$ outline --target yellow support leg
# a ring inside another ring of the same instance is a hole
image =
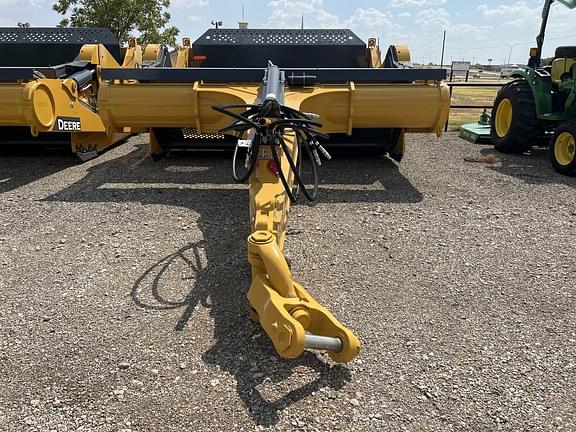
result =
[[[248,260],[252,267],[252,283],[248,293],[248,299],[252,310],[251,317],[259,322],[272,341],[278,353],[284,358],[296,358],[307,348],[315,348],[327,350],[331,358],[337,362],[349,362],[359,353],[360,347],[358,338],[338,321],[328,310],[315,301],[311,295],[299,284],[294,281],[282,251],[284,245],[290,202],[282,184],[277,175],[277,170],[282,169],[289,184],[293,185],[294,175],[282,150],[278,149],[282,167],[277,167],[273,160],[269,146],[262,146],[256,168],[250,179],[250,194],[252,225],[252,233],[248,239]],[[298,157],[295,135],[290,133],[285,135],[285,140],[294,160]]]

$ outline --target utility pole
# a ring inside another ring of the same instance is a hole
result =
[[[508,59],[508,63],[506,64],[510,65],[511,64],[511,60],[512,52],[514,47],[519,45],[518,43],[514,43],[509,45],[510,47]]]
[[[443,35],[443,41],[441,59],[440,68],[444,67],[443,66],[445,50],[446,38],[446,30],[444,30]]]

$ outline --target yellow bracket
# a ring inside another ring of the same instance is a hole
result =
[[[360,344],[358,338],[346,328],[325,308],[315,301],[305,289],[293,280],[286,261],[272,234],[266,231],[257,231],[248,238],[248,257],[253,273],[253,280],[248,293],[248,299],[254,312],[253,319],[257,319],[272,341],[278,353],[284,358],[296,358],[307,348],[314,348],[319,336],[335,346],[334,351],[327,347],[330,357],[337,362],[349,362],[360,352]]]
[[[349,85],[349,113],[348,122],[347,135],[350,136],[352,135],[354,122],[355,111],[354,107],[355,107],[355,100],[356,87],[354,82],[350,80]]]
[[[177,52],[177,57],[176,64],[173,66],[176,68],[186,68],[190,66],[191,52],[191,43],[189,38],[183,38],[182,47],[178,47]]]

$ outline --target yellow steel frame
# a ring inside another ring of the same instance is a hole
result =
[[[39,134],[59,131],[57,123],[58,117],[80,119],[81,130],[71,132],[71,145],[73,153],[99,152],[130,135],[123,128],[114,129],[107,126],[91,104],[91,99],[96,98],[100,81],[98,72],[97,77],[93,82],[90,89],[81,92],[74,79],[58,79],[40,78],[27,81],[20,81],[9,83],[0,83],[0,126],[29,126],[33,137]],[[139,66],[142,62],[142,50],[132,39],[127,50],[121,67],[102,44],[86,44],[81,48],[77,60],[90,62],[100,68],[131,68]]]
[[[353,128],[399,128],[411,132],[432,132],[440,135],[449,113],[450,94],[447,86],[439,82],[424,82],[412,84],[356,84],[351,82],[346,85],[325,85],[286,91],[286,99],[293,108],[303,111],[319,113],[325,133],[352,133]],[[227,85],[205,84],[198,82],[192,84],[178,83],[146,83],[104,82],[101,87],[98,98],[101,114],[106,124],[115,128],[130,127],[137,131],[157,127],[195,127],[200,132],[214,132],[226,125],[228,120],[210,108],[215,105],[252,104],[257,97],[259,86],[253,85],[232,84]],[[153,138],[150,153],[155,154],[161,150]],[[397,146],[402,149],[404,144],[402,138]]]
[[[255,170],[250,179],[251,234],[248,238],[248,259],[252,269],[252,283],[248,293],[253,319],[259,321],[281,356],[289,358],[297,357],[306,348],[306,333],[340,339],[341,349],[329,354],[335,362],[348,362],[358,354],[360,345],[357,337],[314,299],[303,287],[294,280],[282,252],[284,246],[290,206],[290,202],[276,172],[282,169],[291,187],[294,179],[285,155],[279,148],[281,167],[276,167],[270,156],[269,144],[262,146]],[[326,85],[286,90],[284,103],[298,111],[319,113],[324,133],[350,133],[356,128],[400,128],[407,131],[441,133],[449,113],[450,99],[448,87],[440,82],[423,82],[408,84],[356,84],[351,82],[346,85]],[[195,127],[200,132],[217,131],[229,122],[226,118],[212,109],[214,105],[253,104],[258,98],[260,86],[236,84],[219,85],[196,82],[192,84],[176,83],[141,83],[116,81],[102,83],[99,96],[100,111],[105,123],[115,128],[128,127],[141,130],[157,127]],[[294,133],[287,133],[285,137],[293,159],[297,157]],[[152,154],[161,153],[156,137],[151,133],[150,148]],[[395,151],[403,152],[403,132]],[[184,65],[187,54],[182,54],[180,65]]]

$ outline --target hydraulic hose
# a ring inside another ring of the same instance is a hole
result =
[[[214,106],[213,109],[235,119],[232,123],[221,130],[221,132],[233,132],[240,137],[249,130],[254,130],[254,136],[247,151],[246,172],[239,176],[237,171],[240,143],[237,143],[234,151],[232,175],[234,180],[239,183],[247,181],[253,172],[257,162],[260,148],[263,138],[266,137],[266,142],[271,148],[272,157],[278,169],[278,176],[291,202],[296,202],[300,191],[309,201],[314,201],[317,196],[319,184],[318,169],[320,163],[319,150],[329,158],[328,154],[319,144],[315,137],[328,137],[314,128],[322,126],[306,114],[279,104],[275,99],[266,99],[262,104]],[[303,161],[302,154],[305,150],[312,167],[313,183],[313,192],[309,192],[302,178]],[[296,187],[296,193],[294,193],[281,167],[281,161],[277,147],[281,148],[293,174]],[[295,132],[297,156],[296,162],[282,135],[287,128]],[[240,114],[230,111],[234,108],[243,108],[247,110]],[[273,120],[269,117],[277,117],[279,114],[280,118]]]

